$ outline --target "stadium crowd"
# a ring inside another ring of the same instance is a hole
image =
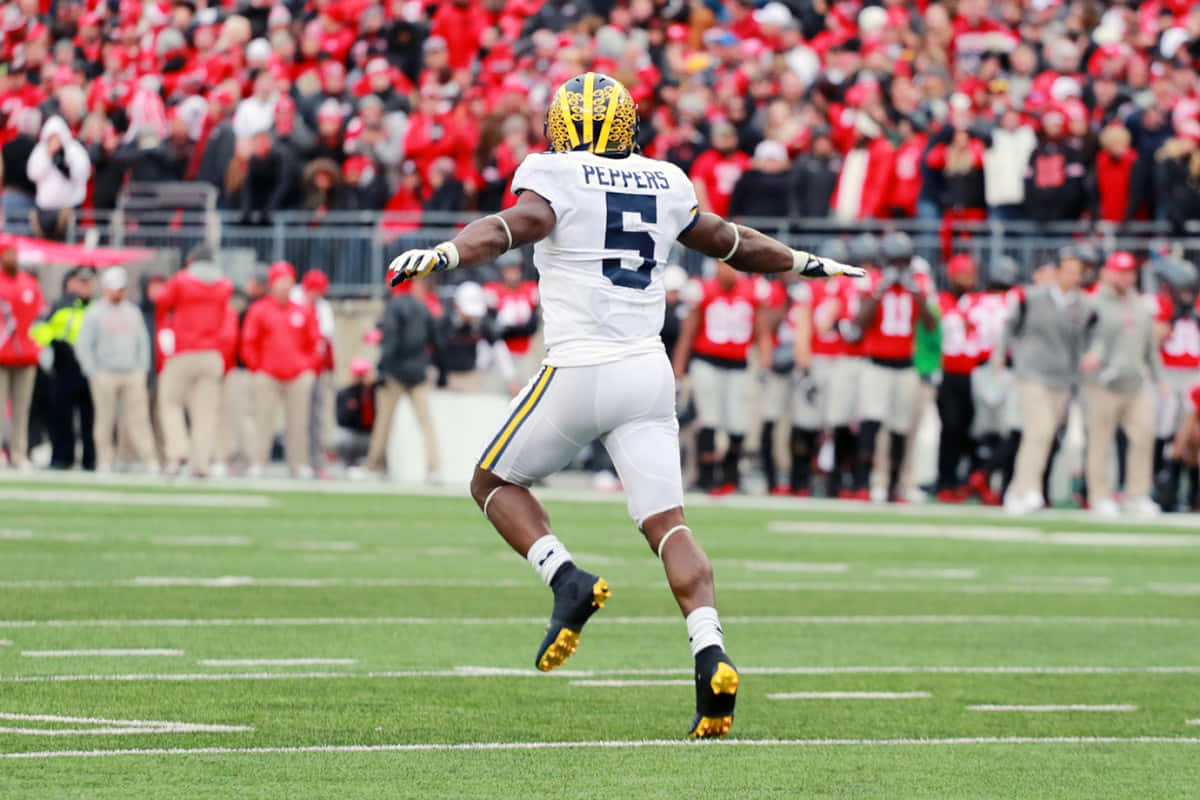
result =
[[[917,217],[954,222],[986,219],[1125,221],[1155,219],[1181,226],[1200,212],[1200,117],[1196,65],[1200,52],[1200,8],[1185,0],[1103,3],[1032,0],[861,3],[820,0],[515,0],[246,2],[11,0],[0,11],[0,125],[5,215],[54,237],[78,208],[112,209],[126,181],[203,180],[218,190],[221,204],[249,223],[265,222],[278,209],[309,209],[316,225],[330,211],[358,209],[397,211],[387,230],[397,235],[417,225],[424,211],[494,210],[513,201],[506,188],[523,155],[543,147],[541,126],[550,93],[564,79],[587,69],[611,73],[629,87],[640,108],[639,143],[646,154],[676,162],[695,179],[703,208],[732,215],[867,218]]]

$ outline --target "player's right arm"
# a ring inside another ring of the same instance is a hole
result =
[[[842,274],[861,276],[865,274],[862,269],[819,257],[807,252],[795,250],[751,228],[727,221],[710,212],[699,212],[696,222],[679,236],[678,240],[687,247],[724,262],[743,272],[771,274],[793,271],[807,278],[822,278]]]
[[[508,209],[473,221],[449,241],[443,242],[431,249],[417,249],[405,251],[390,264],[391,286],[433,272],[438,272],[461,267],[468,267],[491,262],[507,251],[540,241],[553,231],[557,218],[549,202],[535,191],[525,190],[520,193],[516,204]]]

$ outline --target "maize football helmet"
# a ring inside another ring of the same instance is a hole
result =
[[[601,73],[587,72],[568,80],[555,92],[548,110],[544,130],[551,149],[556,152],[585,151],[599,155],[618,158],[630,155],[635,150],[637,127],[637,108],[628,90],[614,78]]]

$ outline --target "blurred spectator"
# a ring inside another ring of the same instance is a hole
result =
[[[1030,157],[1037,144],[1037,137],[1033,127],[1025,123],[1020,113],[1009,107],[1000,117],[1000,125],[991,132],[991,141],[984,154],[984,188],[989,217],[1001,221],[1025,219],[1025,191],[1023,166],[1029,163]]]
[[[243,287],[235,288],[231,298],[231,306],[236,315],[237,338],[233,352],[233,364],[228,366],[222,382],[220,412],[218,420],[219,430],[214,451],[214,462],[212,470],[214,477],[223,477],[236,459],[244,466],[249,464],[251,455],[257,447],[258,439],[251,374],[241,357],[240,341],[246,314],[252,305],[267,294],[268,273],[266,265],[258,265],[252,270]]]
[[[163,432],[168,474],[179,474],[186,465],[196,477],[207,477],[217,431],[217,416],[220,405],[220,390],[226,359],[236,340],[236,317],[229,303],[233,290],[232,284],[222,273],[211,248],[200,244],[188,254],[186,268],[172,276],[163,287],[155,306],[157,338],[165,359],[158,387],[159,414]]]
[[[1025,173],[1025,192],[1026,212],[1030,218],[1042,222],[1079,219],[1086,207],[1086,185],[1087,165],[1084,154],[1075,141],[1067,137],[1065,114],[1056,107],[1042,115],[1042,131],[1037,145],[1030,157]]]
[[[240,350],[243,361],[254,375],[254,399],[259,439],[251,458],[250,476],[260,476],[272,449],[278,413],[282,407],[285,416],[287,462],[293,477],[310,478],[314,474],[309,462],[309,411],[315,372],[321,363],[320,348],[321,337],[316,315],[310,306],[296,303],[288,297],[296,282],[294,267],[286,262],[277,262],[270,267],[268,294],[253,304],[246,315],[242,331]]]
[[[853,143],[844,156],[842,168],[831,202],[834,217],[842,221],[886,217],[893,175],[894,147],[883,137],[881,126],[867,114],[860,112],[854,116]]]
[[[916,216],[919,198],[922,190],[924,173],[922,161],[928,146],[928,136],[908,118],[901,118],[897,124],[897,132],[899,139],[893,164],[893,181],[889,207],[889,216],[905,218]]]
[[[458,285],[455,289],[452,308],[436,321],[437,346],[435,352],[438,356],[438,384],[454,391],[483,391],[487,373],[494,367],[511,395],[515,395],[520,390],[509,351],[500,337],[495,317],[489,316],[483,289],[478,283],[468,281]]]
[[[793,177],[795,212],[800,217],[824,217],[830,215],[832,199],[842,166],[842,160],[835,150],[829,129],[822,127],[812,131],[811,153],[798,156],[794,164]]]
[[[779,142],[767,139],[759,143],[755,150],[750,168],[739,177],[729,201],[729,215],[733,217],[790,217],[793,194],[793,179],[785,146]]]
[[[931,169],[942,173],[941,190],[938,202],[943,211],[943,254],[948,257],[952,249],[951,240],[957,224],[983,221],[987,218],[984,179],[985,143],[971,133],[966,112],[954,110],[951,114],[952,125],[949,142],[936,144],[928,152],[925,160]],[[957,100],[969,103],[965,96],[957,95],[951,99],[952,106]]]
[[[126,299],[127,274],[122,266],[106,268],[101,278],[102,299],[91,304],[84,315],[75,348],[82,372],[87,377],[95,410],[94,433],[97,457],[96,472],[110,472],[114,464],[116,427],[119,419],[143,468],[149,473],[157,473],[159,469],[150,422],[146,375],[153,363],[153,350],[140,310]]]
[[[349,366],[351,383],[337,392],[335,402],[337,427],[334,434],[333,449],[337,456],[351,469],[369,453],[369,445],[377,414],[377,384],[373,376],[373,369],[366,359],[360,357],[352,360]]]
[[[250,139],[250,150],[243,184],[240,192],[242,220],[243,224],[270,224],[272,213],[281,208],[290,190],[290,167],[285,154],[275,143],[270,133],[264,131],[256,134]]]
[[[464,185],[455,176],[455,163],[448,157],[442,157],[435,160],[429,168],[428,182],[422,203],[424,210],[435,212],[459,212],[465,210],[466,202]]]
[[[28,177],[35,185],[35,199],[36,211],[31,220],[36,234],[45,238],[60,239],[64,237],[71,220],[73,210],[81,205],[86,197],[91,170],[91,164],[85,149],[72,135],[65,121],[60,117],[50,117],[42,128],[39,141],[30,154],[26,171]]]
[[[1011,348],[1014,376],[1024,425],[1012,481],[1004,499],[1006,509],[1013,513],[1026,513],[1042,508],[1047,502],[1042,486],[1042,477],[1056,432],[1065,414],[1072,386],[1078,382],[1079,360],[1083,347],[1084,327],[1089,313],[1079,288],[1084,264],[1075,248],[1062,253],[1056,268],[1049,273],[1047,283],[1024,288],[1016,297],[999,343],[990,359],[993,371],[1003,370],[1007,352]]]
[[[378,323],[381,332],[379,370],[381,382],[376,393],[376,413],[365,466],[372,474],[383,475],[387,467],[387,451],[396,406],[402,395],[407,395],[420,428],[425,450],[426,477],[431,483],[438,480],[440,465],[438,444],[430,410],[430,388],[427,382],[431,350],[438,345],[434,318],[425,304],[412,294],[404,294],[394,290]]]
[[[709,211],[723,217],[729,216],[729,205],[734,189],[745,170],[749,168],[752,158],[738,148],[737,130],[726,120],[719,120],[711,126],[712,148],[699,155],[691,167],[690,176],[694,184],[701,211]]]
[[[318,360],[315,368],[309,414],[309,463],[318,474],[322,471],[326,439],[325,422],[328,406],[327,397],[331,391],[330,383],[335,366],[334,359],[335,320],[332,306],[326,298],[329,287],[329,279],[320,269],[310,269],[304,275],[300,284],[291,290],[290,299],[296,303],[309,306],[316,316],[320,338],[318,345]]]
[[[1128,439],[1126,462],[1126,510],[1145,515],[1158,514],[1159,508],[1151,498],[1156,391],[1164,379],[1151,314],[1135,288],[1138,275],[1138,264],[1130,253],[1118,250],[1109,257],[1103,270],[1101,286],[1090,299],[1083,354],[1080,363],[1087,402],[1087,478],[1092,510],[1101,516],[1119,513],[1109,474],[1110,448],[1119,425]]]
[[[486,283],[483,287],[488,308],[494,314],[499,330],[499,337],[513,358],[516,383],[522,384],[536,372],[542,356],[540,349],[533,348],[533,339],[538,329],[540,320],[538,286],[536,281],[526,280],[521,250],[511,250],[497,258],[496,265],[500,270],[501,282]]]
[[[1097,219],[1114,223],[1120,223],[1134,217],[1138,209],[1134,204],[1132,190],[1136,183],[1133,173],[1137,167],[1137,155],[1131,146],[1132,138],[1128,130],[1119,124],[1112,124],[1102,131],[1099,141],[1101,150],[1096,156],[1093,195],[1094,215]]]
[[[37,278],[19,269],[17,248],[10,244],[0,245],[0,422],[4,421],[6,406],[10,415],[7,435],[0,438],[7,443],[7,463],[19,469],[28,469],[28,438],[30,405],[33,394],[40,348],[30,335],[31,327],[45,305]]]
[[[1179,136],[1170,139],[1161,147],[1156,156],[1157,161],[1155,183],[1157,191],[1156,206],[1171,224],[1174,232],[1180,233],[1188,221],[1200,218],[1200,137],[1200,130],[1195,135]]]
[[[14,121],[15,135],[4,143],[1,151],[0,170],[3,180],[3,193],[0,197],[0,208],[6,221],[26,221],[34,208],[35,184],[29,177],[26,167],[38,141],[38,135],[41,128],[41,113],[35,108],[25,108],[16,113],[10,120],[11,125]]]
[[[80,368],[74,349],[86,309],[91,302],[94,290],[95,270],[90,267],[77,267],[64,276],[62,296],[30,330],[30,337],[43,348],[38,360],[50,373],[50,411],[48,418],[52,446],[51,469],[70,469],[75,462],[77,440],[82,442],[82,467],[92,471],[96,466],[93,434],[94,410],[87,382]]]
[[[321,158],[311,162],[305,167],[303,179],[304,189],[304,208],[313,212],[318,223],[329,211],[343,211],[353,209],[355,204],[350,192],[344,186],[342,171],[339,165],[331,159]]]

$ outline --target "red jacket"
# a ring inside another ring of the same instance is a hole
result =
[[[448,63],[453,70],[469,67],[480,48],[480,41],[489,24],[487,13],[477,2],[472,2],[466,7],[460,7],[452,3],[442,3],[432,19],[431,34],[442,37],[447,42]]]
[[[831,199],[831,208],[836,209],[840,192],[845,191],[856,191],[860,193],[856,219],[879,218],[886,218],[892,193],[891,189],[894,178],[893,169],[895,150],[887,140],[881,137],[871,141],[868,147],[868,164],[862,185],[858,187],[844,187],[845,172],[840,176]]]
[[[1137,159],[1137,151],[1130,147],[1120,159],[1102,149],[1096,156],[1096,173],[1099,192],[1099,218],[1106,221],[1117,222],[1125,221],[1129,204],[1131,175]]]
[[[921,160],[927,143],[927,136],[922,133],[916,133],[900,145],[896,151],[893,163],[893,182],[891,194],[888,204],[892,209],[897,209],[901,217],[915,217],[917,204],[922,184]]]
[[[256,301],[247,311],[243,324],[241,343],[241,359],[251,371],[264,373],[280,381],[292,381],[306,371],[317,372],[321,362],[320,345],[321,339],[315,314],[311,307],[290,301],[282,303],[268,295]]]
[[[232,282],[223,277],[215,281],[204,281],[186,269],[172,276],[165,284],[155,304],[156,330],[169,328],[173,333],[174,345],[166,355],[168,359],[173,355],[188,352],[213,350],[224,353],[230,346],[226,316],[233,290]]]
[[[29,329],[45,305],[38,280],[28,273],[19,271],[12,279],[0,271],[0,365],[7,367],[18,367],[36,365],[40,347],[29,337]]]

